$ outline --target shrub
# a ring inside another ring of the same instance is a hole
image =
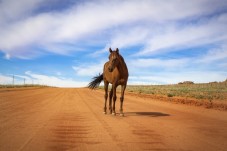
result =
[[[194,82],[190,81],[186,81],[182,82],[177,83],[179,84],[194,84]]]
[[[169,97],[173,97],[174,95],[170,93],[168,93],[167,96]]]

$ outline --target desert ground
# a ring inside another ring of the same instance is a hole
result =
[[[31,88],[9,89],[0,89],[0,151],[69,151],[73,150],[84,151],[136,151],[149,150],[188,151],[221,151],[227,150],[227,112],[199,107],[160,101],[126,94],[124,104],[124,117],[119,116],[119,95],[116,104],[116,110],[118,114],[115,116],[108,114],[103,114],[104,91],[100,90],[91,90],[84,88],[79,89],[47,88]]]

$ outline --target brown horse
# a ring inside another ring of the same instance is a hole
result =
[[[119,53],[119,49],[117,47],[116,51],[112,51],[112,50],[113,49],[109,48],[110,55],[109,56],[109,61],[104,64],[103,73],[100,75],[93,78],[93,82],[92,80],[88,85],[89,88],[93,89],[98,87],[102,80],[104,81],[104,86],[105,92],[104,99],[105,97],[104,110],[105,115],[106,113],[106,109],[107,109],[106,105],[108,96],[108,86],[110,82],[112,85],[111,91],[109,93],[109,111],[114,115],[116,115],[115,108],[115,103],[117,98],[116,93],[116,89],[118,85],[121,85],[121,89],[120,106],[120,115],[123,116],[123,109],[124,93],[127,85],[128,75],[128,71],[127,66],[123,58]],[[113,107],[112,104],[112,97],[113,99]]]

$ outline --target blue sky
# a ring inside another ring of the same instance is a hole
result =
[[[114,0],[110,1],[102,0],[63,0],[0,0],[0,84],[12,84],[12,75],[14,75],[16,84],[24,84],[24,78],[27,84],[32,83],[63,87],[77,87],[86,86],[92,77],[102,72],[103,65],[108,59],[108,48],[119,48],[120,52],[125,59],[129,69],[129,84],[171,84],[189,80],[199,83],[215,81],[224,81],[227,77],[227,32],[226,28],[227,22],[227,0],[221,0],[217,1],[209,0],[193,0],[189,1],[175,0]]]

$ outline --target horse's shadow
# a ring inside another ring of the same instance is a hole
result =
[[[124,112],[125,116],[142,116],[155,117],[170,116],[170,114],[163,113],[159,112],[125,112],[125,114]]]

